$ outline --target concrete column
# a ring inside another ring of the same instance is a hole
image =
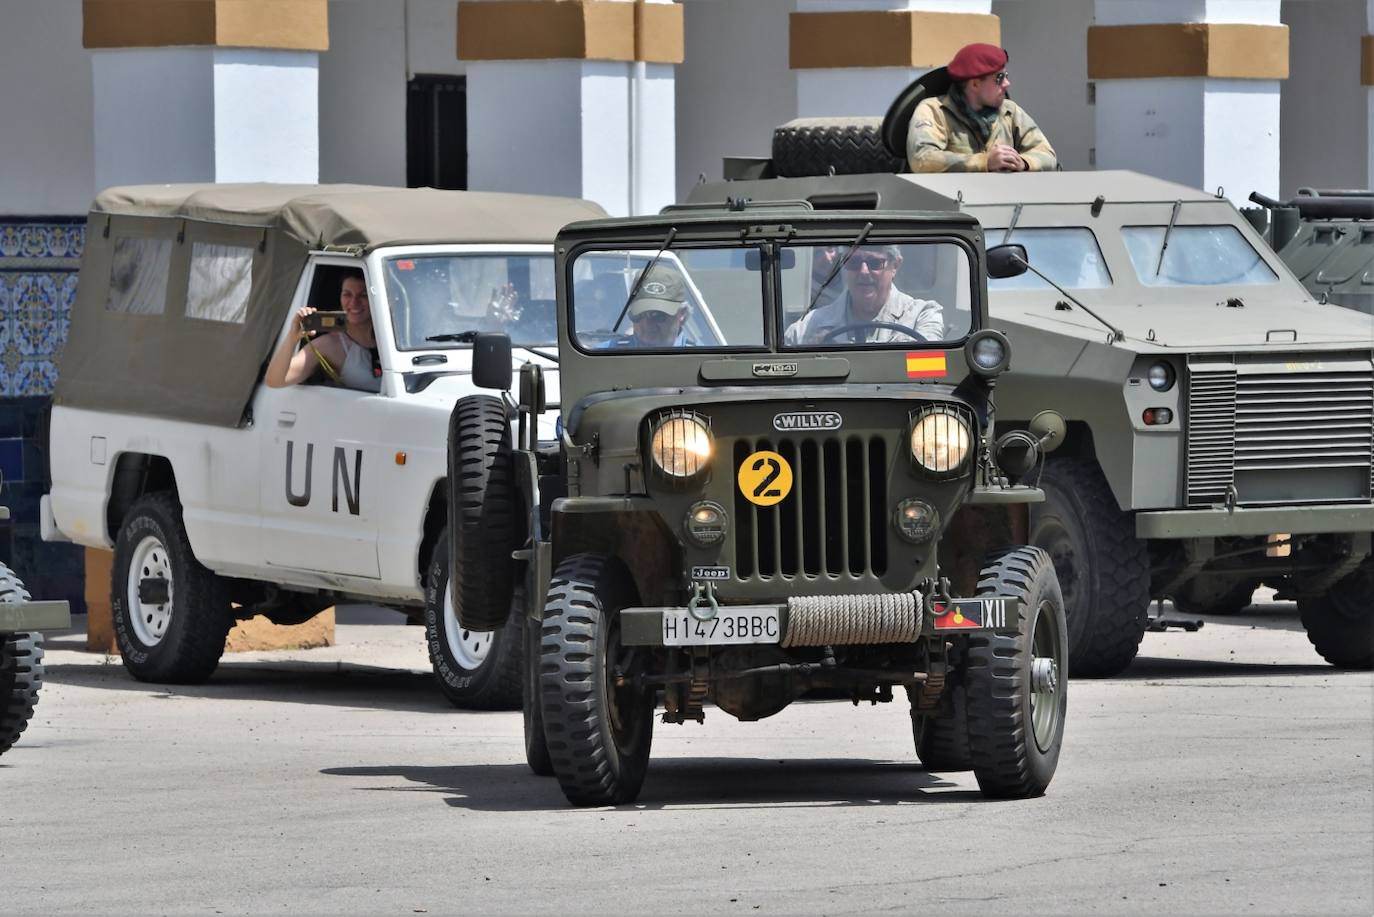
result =
[[[85,0],[83,8],[83,44],[92,51],[95,187],[134,183],[263,181],[313,183],[318,180],[318,52],[328,47],[326,0],[201,0],[172,4],[149,0]]]
[[[652,213],[675,200],[675,69],[683,58],[682,6],[667,0],[510,0],[506,2],[458,0],[458,57],[466,62],[467,86],[469,187],[474,190],[513,191],[566,195],[594,200],[615,215]]]
[[[1361,38],[1361,83],[1365,87],[1366,99],[1366,145],[1367,167],[1365,188],[1374,190],[1374,0],[1366,0],[1366,19],[1367,33]]]
[[[800,0],[790,23],[790,60],[797,77],[797,117],[818,117],[851,115],[882,116],[901,89],[932,68],[945,65],[959,48],[971,42],[1001,43],[998,17],[991,15],[991,0]]]
[[[1238,205],[1253,191],[1279,195],[1280,85],[1288,74],[1288,30],[1279,20],[1280,0],[1096,0],[1096,24],[1088,31],[1088,77],[1096,82],[1096,166],[1101,169],[1132,169],[1210,191],[1221,188]]]

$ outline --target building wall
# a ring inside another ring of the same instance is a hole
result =
[[[1300,187],[1366,188],[1368,184],[1371,127],[1366,102],[1368,90],[1359,83],[1360,36],[1367,32],[1365,0],[1287,0],[1282,4],[1281,19],[1290,28],[1290,76],[1281,89],[1280,124],[1280,195],[1286,200]]]

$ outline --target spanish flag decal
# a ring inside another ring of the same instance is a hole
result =
[[[927,378],[944,378],[947,373],[945,352],[907,352],[906,357],[906,374],[908,379]]]
[[[933,623],[934,629],[938,630],[972,628],[980,628],[980,623],[965,617],[957,606],[950,607],[937,603],[934,608],[935,617]]]

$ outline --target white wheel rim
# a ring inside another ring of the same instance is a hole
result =
[[[135,635],[143,645],[155,646],[164,638],[172,618],[174,603],[174,589],[170,559],[167,550],[160,540],[153,536],[146,536],[139,542],[132,555],[128,571],[126,600],[131,624]],[[167,581],[167,602],[159,604],[145,603],[140,599],[139,584],[145,578],[161,578]]]
[[[490,650],[495,632],[487,631],[477,631],[463,628],[457,618],[451,595],[451,590],[445,588],[444,606],[443,610],[445,635],[450,653],[460,667],[470,671],[478,669],[485,660]]]

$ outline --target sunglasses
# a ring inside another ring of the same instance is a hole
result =
[[[887,256],[872,254],[859,255],[855,254],[845,263],[844,268],[849,271],[858,271],[861,266],[866,266],[870,272],[886,270],[892,261]]]
[[[1000,85],[1009,80],[1009,72],[1005,70],[999,71],[991,75],[991,77],[996,84]]]

